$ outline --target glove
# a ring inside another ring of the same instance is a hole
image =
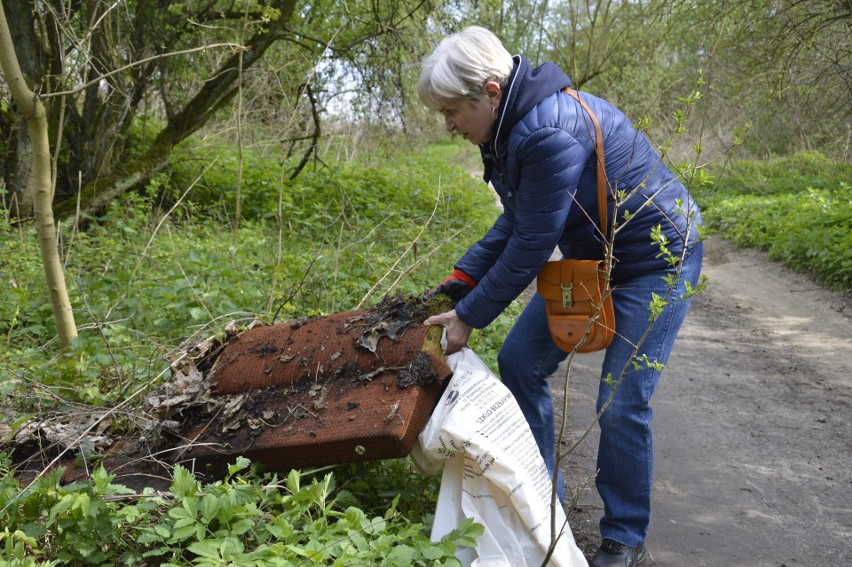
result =
[[[435,288],[426,292],[423,297],[424,301],[436,295],[443,294],[448,296],[454,306],[471,292],[476,285],[476,282],[471,277],[461,270],[455,269],[450,276]]]

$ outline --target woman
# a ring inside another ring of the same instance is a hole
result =
[[[458,262],[452,275],[435,291],[449,294],[455,302],[454,310],[426,319],[425,324],[445,326],[448,354],[465,346],[473,328],[483,328],[493,321],[533,280],[556,247],[567,258],[601,258],[604,238],[598,227],[595,142],[588,117],[575,100],[561,90],[572,83],[558,67],[550,62],[535,68],[521,55],[511,56],[490,30],[471,26],[444,39],[424,62],[417,89],[422,102],[443,114],[446,128],[479,146],[484,164],[484,178],[498,193],[504,209],[493,226]],[[650,497],[652,477],[651,410],[649,401],[661,373],[656,363],[633,369],[634,346],[652,362],[666,363],[690,301],[677,299],[697,283],[704,251],[698,237],[699,211],[680,181],[668,170],[648,142],[619,110],[602,99],[583,93],[582,97],[596,115],[603,131],[607,179],[609,184],[608,213],[615,227],[612,280],[617,337],[606,351],[598,397],[598,411],[612,394],[613,383],[605,377],[623,377],[599,423],[601,431],[596,486],[606,507],[600,525],[602,542],[591,564],[598,567],[642,565],[646,556],[644,542],[650,520]],[[547,379],[568,355],[555,346],[548,331],[543,299],[536,293],[512,328],[498,356],[500,377],[518,400],[551,473],[555,467],[553,410]],[[648,332],[651,294],[666,297],[669,285],[664,278],[672,274],[678,280],[666,307]],[[678,261],[661,253],[661,234],[666,248]]]

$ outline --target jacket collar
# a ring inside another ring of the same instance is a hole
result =
[[[553,63],[548,62],[534,69],[528,60],[520,54],[513,57],[514,67],[508,81],[501,102],[498,117],[492,129],[492,146],[497,149],[505,140],[515,124],[544,99],[567,86],[571,86],[571,82],[568,76]]]
[[[492,128],[492,141],[479,145],[484,165],[484,173],[483,178],[486,182],[490,181],[494,166],[493,161],[500,151],[513,127],[531,110],[543,100],[554,93],[572,84],[568,76],[555,64],[548,62],[534,69],[526,58],[520,55],[513,56],[514,65],[502,97],[497,120]]]

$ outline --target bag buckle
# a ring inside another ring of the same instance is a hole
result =
[[[562,300],[563,308],[567,309],[571,309],[573,306],[572,288],[573,289],[574,282],[572,281],[566,286],[564,283],[560,283],[562,291]]]

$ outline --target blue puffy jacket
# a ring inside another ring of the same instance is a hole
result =
[[[597,186],[594,128],[579,103],[561,90],[572,82],[555,64],[547,63],[534,69],[524,57],[515,55],[515,67],[504,90],[499,115],[492,132],[492,141],[480,146],[485,167],[484,180],[492,183],[501,200],[504,210],[488,233],[471,247],[455,266],[479,284],[455,307],[460,320],[477,329],[487,326],[531,283],[557,246],[565,257],[587,259],[603,257],[603,242],[598,225]],[[635,274],[670,268],[651,238],[651,230],[658,225],[669,242],[669,250],[677,256],[697,240],[695,225],[701,222],[699,211],[683,185],[670,171],[646,139],[618,109],[602,99],[581,92],[582,98],[597,116],[603,133],[607,178],[616,195],[620,190],[631,196],[619,206],[613,252],[612,282],[614,286]],[[612,220],[613,194],[608,195],[608,218]],[[626,213],[634,216],[623,223]]]

